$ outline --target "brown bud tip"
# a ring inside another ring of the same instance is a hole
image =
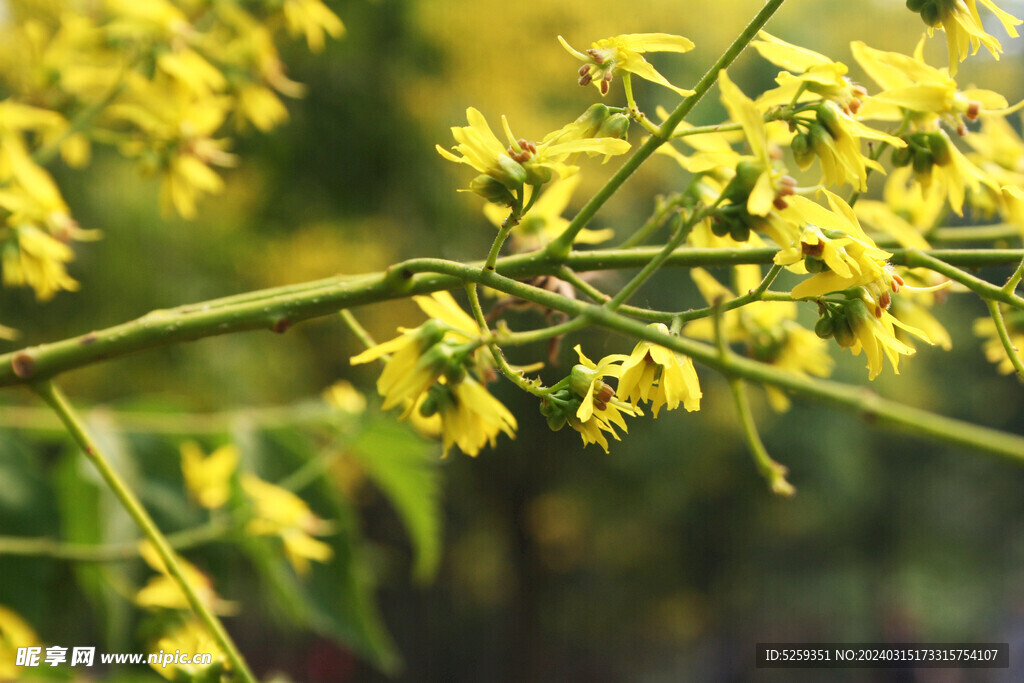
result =
[[[11,362],[13,372],[17,376],[24,379],[32,376],[35,368],[35,359],[28,352],[22,352],[15,355]]]
[[[821,241],[815,244],[809,244],[805,242],[801,242],[802,253],[811,256],[820,256],[824,250],[824,245]]]
[[[286,318],[282,318],[275,321],[272,327],[272,331],[279,334],[283,333],[287,331],[291,325],[291,321]]]

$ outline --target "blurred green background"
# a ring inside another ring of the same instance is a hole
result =
[[[69,373],[63,387],[82,406],[165,531],[198,525],[203,513],[184,504],[177,449],[183,439],[240,444],[246,464],[275,481],[321,458],[325,475],[299,491],[322,517],[338,521],[334,563],[297,580],[272,548],[212,543],[187,554],[243,612],[225,622],[259,676],[279,671],[296,681],[385,679],[384,668],[407,680],[822,680],[821,672],[754,670],[754,643],[777,641],[1010,641],[1014,669],[941,681],[1024,679],[1024,469],[970,452],[879,430],[851,416],[797,401],[787,414],[774,415],[755,391],[761,433],[773,457],[788,466],[799,495],[787,501],[770,495],[745,452],[725,382],[698,367],[704,391],[702,412],[639,420],[610,454],[583,448],[575,431],[549,432],[533,400],[502,385],[494,391],[520,419],[519,434],[473,460],[456,453],[449,459],[373,406],[374,367],[350,368],[347,359],[361,347],[337,318],[294,327],[283,335],[253,332],[151,351]],[[482,258],[494,234],[475,195],[454,192],[467,178],[432,149],[452,144],[448,126],[465,125],[464,108],[475,105],[494,124],[505,113],[517,135],[538,138],[584,111],[596,94],[575,84],[576,63],[554,40],[559,33],[575,46],[618,33],[661,31],[689,36],[698,49],[651,59],[674,84],[693,84],[763,4],[757,0],[666,2],[436,0],[419,2],[353,0],[330,3],[349,31],[317,56],[294,44],[283,50],[292,77],[310,86],[307,98],[290,102],[291,123],[270,135],[243,138],[236,147],[243,164],[227,175],[227,194],[205,201],[196,221],[165,220],[158,215],[157,180],[140,178],[129,161],[101,153],[86,172],[53,169],[80,224],[104,231],[103,241],[81,246],[71,272],[83,289],[40,306],[28,291],[0,290],[0,320],[24,332],[7,350],[100,329],[161,308],[342,273],[367,272],[414,255]],[[24,412],[0,407],[0,534],[115,544],[136,536],[62,435]],[[137,650],[152,626],[129,598],[149,573],[139,561],[94,564],[0,555],[0,602],[23,614],[47,644],[92,645],[112,652]],[[936,311],[953,336],[954,351],[926,348],[871,386],[884,396],[993,427],[1024,434],[1020,384],[986,364],[969,324],[986,309],[969,295],[955,295]],[[911,51],[924,26],[899,1],[788,1],[767,28],[776,35],[853,65],[847,43],[858,38],[884,49]],[[624,236],[644,222],[656,193],[677,189],[685,179],[672,164],[656,157],[598,215],[591,227],[612,227]],[[959,81],[1000,90],[1012,103],[1024,97],[1021,41],[1003,40],[1007,52],[998,63],[984,53],[963,65]],[[371,393],[371,407],[361,416],[317,418],[318,393],[342,377]],[[354,311],[379,340],[423,318],[409,301]],[[640,292],[637,303],[689,305],[699,299],[686,273],[669,272]],[[582,341],[590,356],[630,350],[626,341],[590,331],[563,343],[562,367],[546,370],[552,381],[569,366],[571,345]],[[729,72],[749,94],[769,86],[776,70],[747,51]],[[428,584],[411,579],[415,549],[430,555],[432,522],[443,526],[439,574]],[[316,414],[295,424],[262,427],[256,408],[296,404]],[[939,680],[904,672],[834,671],[829,680]],[[863,359],[836,353],[838,379],[866,384]],[[636,97],[647,111],[671,102],[670,92],[640,85]],[[155,680],[151,672],[123,667],[93,672],[111,680]],[[715,89],[690,118],[697,124],[721,119]],[[587,176],[574,207],[616,167],[614,162]],[[122,413],[165,414],[149,434]],[[7,390],[3,405],[38,406],[29,391]],[[218,414],[199,431],[182,413]],[[928,46],[934,64],[945,59],[941,35]],[[383,484],[410,471],[403,495]],[[509,318],[516,329],[540,322],[531,313]],[[1021,16],[1024,3],[1003,1],[1002,7]],[[422,523],[410,543],[409,519]],[[620,85],[607,100],[621,104]],[[538,346],[519,360],[544,355]]]

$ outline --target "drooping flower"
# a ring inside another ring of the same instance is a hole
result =
[[[695,91],[679,88],[673,85],[642,56],[648,52],[667,52],[686,53],[694,48],[693,42],[681,36],[662,33],[644,33],[640,34],[626,34],[596,41],[587,49],[581,52],[571,47],[560,34],[557,39],[569,53],[585,63],[579,70],[579,83],[584,86],[594,84],[602,95],[606,95],[615,74],[624,74],[624,81],[628,79],[628,74],[635,74],[641,78],[666,87],[683,96],[691,95]]]
[[[852,343],[846,344],[855,356],[864,351],[868,361],[869,379],[874,380],[884,369],[884,360],[888,359],[895,374],[899,374],[898,364],[900,356],[909,356],[915,354],[915,349],[897,338],[895,328],[898,327],[930,344],[932,343],[924,332],[901,321],[882,308],[876,306],[873,311],[861,298],[855,298],[847,301],[844,306],[845,320],[852,335]],[[836,334],[837,341],[844,346],[844,341]]]
[[[399,328],[400,336],[372,347],[350,358],[351,365],[361,364],[384,358],[385,366],[377,381],[378,393],[384,398],[383,409],[387,410],[397,405],[405,405],[407,414],[422,393],[428,389],[445,370],[451,349],[441,343],[446,330],[444,325],[435,320],[431,320],[416,328],[412,329]]]
[[[159,574],[150,579],[148,583],[136,593],[135,603],[143,607],[187,610],[192,608],[189,601],[177,580],[170,573],[154,546],[147,540],[139,543],[139,552],[144,561]],[[226,615],[236,613],[238,608],[237,603],[223,600],[216,592],[210,578],[190,563],[178,556],[177,562],[182,571],[185,580],[202,603],[215,613]]]
[[[199,445],[189,440],[180,446],[182,460],[181,465],[186,485],[191,497],[202,506],[211,509],[219,508],[229,501],[231,491],[231,485],[240,457],[237,447],[233,444],[224,445],[205,458]]]
[[[252,474],[244,474],[241,480],[242,488],[253,504],[253,517],[246,526],[246,532],[255,535],[277,536],[281,538],[286,556],[298,574],[303,575],[308,572],[310,560],[320,562],[328,562],[333,554],[332,548],[327,544],[312,537],[329,533],[333,530],[330,524],[313,513],[307,504],[300,497],[288,490],[265,481]]]
[[[739,207],[740,215],[730,215],[727,220],[719,215],[718,224],[712,226],[718,235],[729,233],[738,241],[746,241],[752,228],[768,234],[780,247],[789,244],[796,235],[791,224],[780,217],[779,211],[793,191],[796,182],[782,170],[775,167],[769,147],[768,132],[762,115],[754,103],[731,80],[723,69],[718,78],[722,101],[733,120],[741,125],[752,156],[741,156],[735,167],[735,173],[722,192],[732,205]]]
[[[550,425],[553,417],[567,423],[581,435],[584,444],[597,443],[608,453],[607,433],[616,440],[620,440],[615,427],[628,431],[623,414],[633,416],[644,414],[640,409],[618,398],[613,388],[603,381],[603,377],[618,377],[621,370],[621,363],[629,358],[622,354],[612,354],[595,363],[588,358],[578,344],[574,349],[578,355],[580,363],[573,367],[569,377],[567,396],[557,415],[547,413]]]
[[[986,357],[989,362],[997,364],[998,371],[1002,374],[1010,374],[1015,371],[1015,367],[999,337],[994,320],[990,317],[976,319],[973,326],[974,334],[984,339],[983,348]],[[1024,315],[1017,311],[1004,314],[1004,322],[1012,347],[1018,350],[1018,354],[1024,347]]]
[[[640,401],[652,401],[652,411],[656,419],[662,406],[674,411],[682,402],[685,409],[690,412],[699,410],[702,394],[696,372],[691,359],[683,355],[647,341],[641,341],[634,348],[630,356],[621,365],[617,393],[634,406],[638,405]],[[669,333],[668,327],[662,323],[656,323],[649,326],[665,334]]]
[[[481,384],[469,376],[453,386],[445,382],[436,383],[428,393],[425,402],[420,408],[420,414],[440,416],[440,429],[443,446],[443,457],[447,457],[451,449],[456,444],[464,454],[475,457],[484,445],[495,446],[498,434],[502,432],[514,439],[517,423],[512,413]]]
[[[325,34],[333,38],[338,38],[344,35],[345,27],[341,20],[327,7],[319,0],[284,0],[282,10],[290,32],[294,35],[304,34],[310,51],[315,52],[322,51],[325,41]]]
[[[997,60],[1002,49],[1000,42],[986,31],[977,7],[978,1],[996,16],[1011,37],[1018,37],[1017,25],[1022,24],[1021,20],[1003,10],[991,0],[908,0],[907,7],[919,15],[928,26],[929,33],[941,26],[946,35],[950,71],[955,75],[959,63],[975,53],[983,45]]]
[[[2,256],[3,284],[11,286],[29,286],[34,289],[37,299],[44,301],[51,299],[59,290],[77,291],[80,284],[67,273],[65,264],[73,260],[74,254],[70,247],[34,226],[30,224],[24,224],[12,230],[13,240],[7,241],[3,246]]]

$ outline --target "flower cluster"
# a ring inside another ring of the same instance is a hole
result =
[[[342,22],[319,0],[286,0],[276,3],[197,3],[178,0],[111,0],[101,3],[34,3],[29,19],[3,22],[0,32],[0,87],[7,97],[0,105],[0,253],[4,285],[32,287],[40,300],[48,300],[61,290],[76,290],[79,284],[66,272],[73,255],[72,242],[99,238],[97,230],[80,230],[46,166],[54,157],[77,169],[89,164],[93,145],[107,143],[138,162],[142,172],[160,174],[162,207],[186,218],[195,217],[200,196],[222,192],[225,184],[216,169],[235,165],[236,157],[228,152],[231,128],[241,131],[251,127],[267,132],[288,118],[282,98],[302,95],[302,86],[288,79],[274,41],[279,28],[305,36],[311,50],[322,49],[325,36],[339,37],[345,31]]]
[[[518,424],[506,407],[486,390],[484,384],[493,374],[492,363],[481,343],[482,331],[475,321],[461,309],[448,292],[437,292],[428,297],[414,297],[418,305],[431,319],[415,329],[400,329],[401,336],[372,347],[350,359],[352,365],[384,360],[384,368],[377,382],[377,390],[384,399],[383,409],[404,406],[403,419],[413,414],[438,421],[446,456],[454,444],[468,455],[475,456],[486,443],[493,446],[500,431],[513,438]]]

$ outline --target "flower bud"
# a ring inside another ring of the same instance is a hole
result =
[[[891,160],[894,166],[899,167],[907,166],[911,163],[913,156],[913,150],[910,145],[900,148],[893,148],[891,155]]]
[[[522,165],[514,160],[506,154],[499,154],[497,158],[498,168],[494,169],[489,169],[488,173],[495,178],[510,190],[520,189],[527,180],[527,172]]]
[[[552,169],[546,166],[537,164],[532,160],[521,164],[526,173],[525,181],[527,184],[537,186],[542,185],[550,181],[552,177]]]
[[[934,28],[940,26],[942,22],[942,9],[935,0],[932,0],[923,5],[919,13],[923,21],[929,26]]]
[[[577,364],[572,369],[570,373],[570,388],[575,395],[582,398],[586,396],[590,389],[592,383],[596,377],[596,372],[581,364]]]
[[[571,124],[572,135],[560,138],[561,141],[594,137],[599,137],[598,132],[609,117],[610,113],[609,108],[600,102],[591,106]]]
[[[560,431],[565,425],[567,420],[565,416],[560,413],[556,414],[553,414],[546,416],[546,420],[549,427],[552,431]]]
[[[915,174],[929,174],[934,163],[934,158],[930,150],[925,148],[918,148],[914,150],[912,163]]]
[[[951,162],[952,156],[948,140],[945,135],[939,132],[933,132],[928,135],[928,142],[929,150],[934,159],[934,163],[940,166],[946,166]]]
[[[834,322],[833,335],[837,343],[843,348],[848,348],[852,346],[856,343],[856,338],[854,335],[850,321],[845,316],[835,318]]]
[[[815,156],[810,141],[808,134],[801,132],[794,137],[791,143],[791,149],[798,167],[802,170],[807,170],[813,162]]]
[[[804,259],[804,265],[808,272],[809,273],[820,273],[827,269],[827,264],[823,261],[811,255],[807,255]]]
[[[495,178],[489,175],[481,174],[472,180],[469,185],[469,189],[491,203],[507,206],[514,206],[515,200],[509,189],[505,185]]]
[[[838,138],[841,133],[841,127],[838,110],[835,104],[830,101],[825,101],[817,107],[817,119],[827,130],[833,138]]]
[[[629,129],[630,121],[629,117],[621,113],[614,113],[601,124],[594,137],[608,137],[618,139],[622,139],[626,138]]]
[[[830,314],[826,313],[816,322],[814,329],[815,334],[822,339],[827,339],[833,336],[835,325],[835,320]]]

